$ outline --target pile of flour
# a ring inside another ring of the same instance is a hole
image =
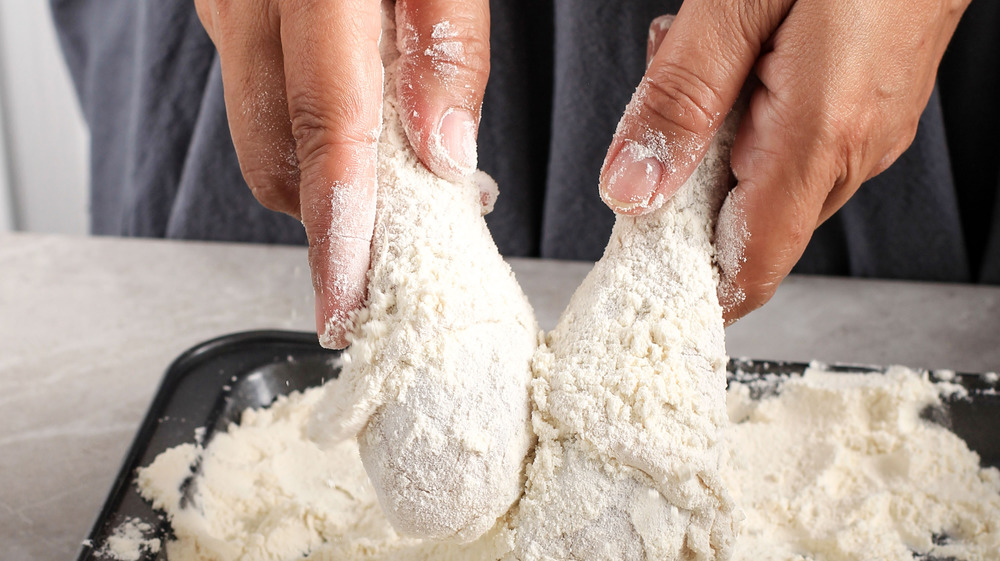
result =
[[[731,382],[727,397],[730,425],[722,435],[730,442],[733,460],[723,465],[722,477],[747,516],[732,559],[743,561],[841,561],[865,559],[911,561],[916,553],[969,561],[995,559],[1000,547],[1000,471],[979,468],[979,458],[953,433],[920,417],[923,409],[941,406],[941,395],[954,393],[955,386],[931,383],[926,376],[900,367],[886,374],[844,375],[814,370],[785,382],[778,394],[754,402],[749,383]],[[321,392],[315,389],[280,399],[268,409],[245,411],[240,424],[216,435],[204,449],[186,444],[165,452],[139,474],[140,490],[169,517],[177,539],[164,544],[170,561],[345,560],[477,560],[513,559],[509,517],[478,541],[464,545],[432,543],[399,536],[383,516],[353,441],[344,442],[332,453],[325,453],[305,436],[306,426]],[[182,509],[180,488],[198,457],[202,463],[191,505]]]
[[[747,384],[732,384],[727,395],[732,424],[727,434],[733,458],[724,477],[748,516],[734,558],[761,561],[801,559],[834,560],[878,559],[889,561],[913,559],[915,553],[969,561],[996,559],[1000,548],[1000,473],[996,468],[979,469],[979,457],[956,435],[920,417],[927,408],[941,407],[941,394],[961,393],[961,388],[947,383],[933,384],[925,376],[897,366],[884,374],[836,374],[813,370],[782,385],[779,396],[753,401]],[[935,545],[935,536],[947,536]]]
[[[164,544],[170,561],[201,560],[224,561],[389,559],[490,559],[495,548],[491,544],[492,534],[468,545],[436,544],[400,536],[391,526],[379,506],[376,495],[363,466],[356,441],[351,438],[325,451],[306,436],[308,423],[323,394],[321,387],[279,398],[269,409],[243,411],[240,424],[214,436],[204,449],[192,444],[180,445],[161,454],[150,466],[139,471],[138,482],[142,495],[167,514],[176,539]],[[190,503],[182,500],[182,490],[196,460],[201,462]],[[342,388],[344,384],[338,380],[331,383]]]

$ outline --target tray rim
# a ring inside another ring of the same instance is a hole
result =
[[[274,329],[263,329],[230,333],[203,341],[187,349],[171,361],[164,372],[118,470],[114,480],[76,556],[77,561],[84,561],[95,546],[94,542],[104,525],[115,513],[112,507],[133,482],[133,464],[137,463],[146,450],[146,444],[159,424],[160,412],[172,395],[172,389],[197,366],[212,357],[232,350],[243,345],[266,342],[275,342],[310,345],[318,344],[317,334],[308,332]]]

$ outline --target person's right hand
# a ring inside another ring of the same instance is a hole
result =
[[[381,128],[383,75],[378,43],[382,31],[379,0],[195,0],[198,16],[219,51],[229,124],[242,172],[255,197],[266,207],[301,219],[309,240],[309,260],[316,297],[317,330],[324,346],[344,347],[352,311],[364,304],[376,205],[376,146]],[[489,71],[489,0],[400,0],[396,3],[397,45],[401,55],[397,87],[403,124],[413,149],[428,168],[445,178],[456,179],[474,172],[477,162],[476,141],[482,97]]]
[[[720,278],[720,301],[726,321],[734,321],[767,302],[805,250],[814,230],[832,215],[858,190],[862,182],[882,172],[909,147],[934,87],[937,68],[969,0],[769,0],[751,3],[727,0],[686,0],[667,31],[669,18],[657,20],[651,28],[648,69],[615,134],[601,173],[601,196],[617,213],[639,215],[654,211],[691,176],[752,73],[749,103],[737,130],[731,153],[731,167],[737,183],[720,210],[715,234]]]

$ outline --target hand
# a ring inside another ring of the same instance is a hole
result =
[[[668,30],[661,19],[650,28],[654,54],[645,75],[615,134],[601,176],[601,195],[618,213],[643,214],[674,193],[694,170],[752,70],[759,80],[734,142],[731,164],[738,183],[723,205],[715,232],[721,272],[720,295],[726,321],[733,321],[765,303],[802,254],[815,228],[844,204],[863,181],[885,170],[913,141],[919,117],[933,89],[937,67],[968,0],[766,0],[760,3],[723,0],[687,0]],[[657,173],[645,173],[648,163]]]
[[[364,303],[376,204],[376,146],[381,128],[383,75],[379,47],[381,28],[379,0],[195,0],[199,17],[219,51],[228,117],[242,172],[255,197],[266,207],[302,219],[309,241],[309,259],[316,296],[317,331],[324,346],[343,347],[352,312]],[[476,139],[482,98],[489,70],[489,0],[399,0],[395,6],[400,66],[397,83],[403,124],[415,152],[428,168],[446,178],[457,179],[477,169]]]

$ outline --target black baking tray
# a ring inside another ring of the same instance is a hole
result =
[[[319,385],[339,372],[339,352],[325,349],[318,345],[316,334],[284,331],[252,331],[223,336],[200,344],[181,354],[168,368],[119,472],[106,501],[77,557],[78,561],[112,559],[102,554],[101,547],[123,521],[134,519],[151,525],[162,542],[170,536],[169,523],[140,496],[135,485],[136,470],[151,463],[158,454],[176,445],[196,441],[196,430],[205,442],[216,432],[226,430],[230,423],[238,422],[241,411],[249,407],[263,407],[272,403],[278,396]],[[144,560],[163,560],[167,557],[162,549],[158,554],[147,554]]]
[[[239,419],[240,413],[247,408],[268,406],[279,396],[322,384],[340,373],[340,352],[320,348],[315,333],[280,331],[251,331],[223,336],[198,345],[180,355],[169,367],[126,457],[107,499],[77,557],[78,561],[111,559],[102,554],[101,547],[119,525],[129,519],[148,523],[154,529],[146,537],[158,537],[163,542],[171,537],[169,523],[138,494],[135,484],[135,470],[151,463],[158,454],[174,446],[200,439],[204,442]],[[979,454],[984,466],[1000,466],[1000,439],[996,436],[1000,425],[1000,399],[996,382],[990,382],[984,374],[954,374],[953,382],[966,388],[969,398],[946,398],[943,410],[927,410],[926,417],[951,429]],[[730,379],[762,380],[754,389],[755,397],[781,389],[780,385],[766,382],[802,374],[809,365],[805,363],[735,359],[729,363]],[[882,371],[878,366],[842,365],[825,365],[829,370],[843,372]],[[158,554],[148,553],[142,561],[166,560],[162,547]]]

